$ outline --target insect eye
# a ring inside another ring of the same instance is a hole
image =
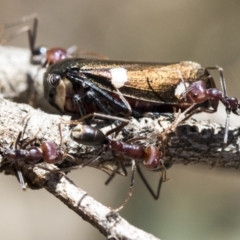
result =
[[[32,53],[31,62],[32,64],[37,65],[41,64],[45,55],[46,55],[47,49],[46,47],[37,47],[39,48],[35,48]]]
[[[34,56],[39,55],[41,55],[46,54],[47,50],[47,48],[42,46],[40,47],[38,47],[33,50],[33,54]]]
[[[47,80],[49,83],[50,84],[54,87],[57,87],[59,84],[61,79],[60,75],[56,74],[49,74]]]

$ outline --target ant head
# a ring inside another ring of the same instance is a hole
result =
[[[240,115],[240,106],[238,102],[238,99],[234,97],[230,97],[224,96],[221,100],[221,101],[224,105],[226,107],[226,111],[232,111],[234,114],[239,115]]]
[[[58,48],[52,48],[47,51],[46,56],[46,61],[48,66],[51,65],[55,64],[55,63],[60,61],[68,57],[68,54],[66,49],[61,48],[57,47]]]
[[[41,143],[41,146],[43,154],[44,161],[49,164],[53,164],[60,163],[63,159],[63,154],[61,150],[60,146],[53,142],[45,141]]]
[[[234,97],[230,97],[229,100],[229,105],[233,112],[234,111],[235,111],[239,109],[238,99]]]
[[[183,92],[182,97],[183,100],[184,98],[186,102],[191,103],[201,103],[206,101],[208,97],[207,95],[206,86],[206,85],[204,81],[198,81],[193,83]]]
[[[146,148],[146,158],[143,164],[147,169],[152,170],[156,170],[162,167],[163,160],[162,159],[163,155],[161,151],[155,146],[154,146],[151,145]]]
[[[36,65],[42,65],[43,62],[45,62],[47,50],[47,48],[43,46],[41,46],[36,48],[35,48],[32,53],[31,59],[30,60],[31,64]]]
[[[47,67],[56,63],[64,59],[69,57],[69,56],[66,49],[60,48],[59,47],[47,49],[46,47],[40,46],[42,47],[35,48],[32,53],[31,62],[32,64],[37,65],[42,65],[43,67]]]

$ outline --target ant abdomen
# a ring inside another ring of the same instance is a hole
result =
[[[108,140],[104,133],[97,128],[87,125],[78,125],[72,130],[71,135],[72,139],[77,142],[81,144],[92,146],[98,146],[108,142]]]

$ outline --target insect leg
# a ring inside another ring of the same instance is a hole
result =
[[[22,173],[20,169],[17,161],[14,161],[16,169],[18,176],[19,181],[21,186],[23,190],[26,190],[26,186]]]
[[[80,77],[75,74],[70,73],[72,72],[67,72],[66,75],[67,79],[68,79],[72,82],[73,86],[75,83],[79,83],[79,82],[84,86],[91,88],[92,90],[96,92],[108,101],[109,103],[125,112],[129,113],[129,108],[130,107],[126,106],[125,101],[124,104],[122,103],[118,100],[113,97],[104,90],[103,90],[100,88],[98,86],[87,79],[84,79]]]
[[[220,81],[223,92],[223,95],[226,96],[227,94],[226,82],[224,76],[223,72],[223,68],[222,68],[218,66],[209,66],[211,67],[206,67],[207,70],[218,70],[220,75]]]
[[[134,182],[135,178],[136,168],[136,164],[135,160],[131,160],[132,165],[131,172],[132,172],[131,177],[130,186],[128,195],[121,206],[119,208],[115,209],[114,208],[114,212],[117,212],[124,208],[124,207],[127,203],[132,195],[133,191]]]
[[[36,40],[38,23],[39,19],[37,14],[31,14],[33,15],[25,16],[19,20],[15,21],[16,22],[7,23],[2,26],[3,30],[6,29],[20,25],[31,20],[33,20],[33,26],[31,31],[31,28],[29,26],[25,26],[19,29],[16,33],[11,35],[7,38],[6,37],[5,41],[10,41],[23,33],[27,32],[28,33],[29,45],[32,56],[34,53],[35,44]]]
[[[86,112],[84,107],[83,104],[83,103],[80,96],[76,94],[73,96],[73,101],[78,108],[81,117],[86,116]],[[90,123],[91,122],[87,120],[83,120],[84,124],[85,124],[89,125]]]
[[[111,115],[111,113],[107,108],[102,102],[99,97],[98,94],[97,94],[92,90],[94,89],[91,89],[86,93],[88,98],[89,98],[98,106],[101,111],[102,112],[107,115]]]
[[[163,177],[160,177],[158,184],[157,190],[156,193],[154,191],[143,174],[141,169],[140,168],[138,164],[137,165],[137,172],[139,173],[140,177],[142,180],[144,184],[147,188],[150,193],[155,200],[157,200],[159,198],[160,194],[161,186],[163,181]]]

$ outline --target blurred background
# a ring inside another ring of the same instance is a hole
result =
[[[38,13],[41,19],[37,39],[37,45],[68,47],[74,45],[79,46],[80,50],[97,52],[117,60],[123,59],[141,61],[174,62],[185,60],[190,60],[198,62],[205,66],[219,65],[224,68],[229,95],[240,98],[240,61],[239,57],[240,51],[240,2],[236,0],[230,1],[205,1],[195,0],[169,1],[157,0],[150,1],[140,0],[85,0],[71,0],[67,1],[57,0],[0,0],[0,23],[10,22],[33,13]],[[137,176],[135,183],[135,190],[133,196],[125,208],[121,211],[121,215],[132,224],[147,231],[164,240],[183,239],[187,240],[214,239],[240,239],[240,180],[239,171],[235,170],[217,169],[209,170],[208,166],[189,166],[175,165],[168,171],[168,175],[172,180],[163,185],[161,196],[158,201],[153,200]],[[2,239],[21,239],[105,239],[98,231],[79,217],[64,205],[44,190],[22,192],[16,178],[0,175],[0,188],[1,192],[0,205],[0,230]],[[103,185],[107,177],[104,173],[94,169],[86,168],[71,173],[70,177],[76,184],[102,203],[108,206],[117,207],[121,204],[128,192],[130,179],[119,176],[107,187]],[[224,123],[226,116],[223,108],[213,115],[201,115],[203,119]],[[15,46],[28,47],[27,35],[23,35],[8,43]],[[158,174],[149,172],[148,176],[154,184],[158,179]],[[239,117],[231,116],[231,125],[239,125]],[[218,73],[213,73],[219,88]]]

